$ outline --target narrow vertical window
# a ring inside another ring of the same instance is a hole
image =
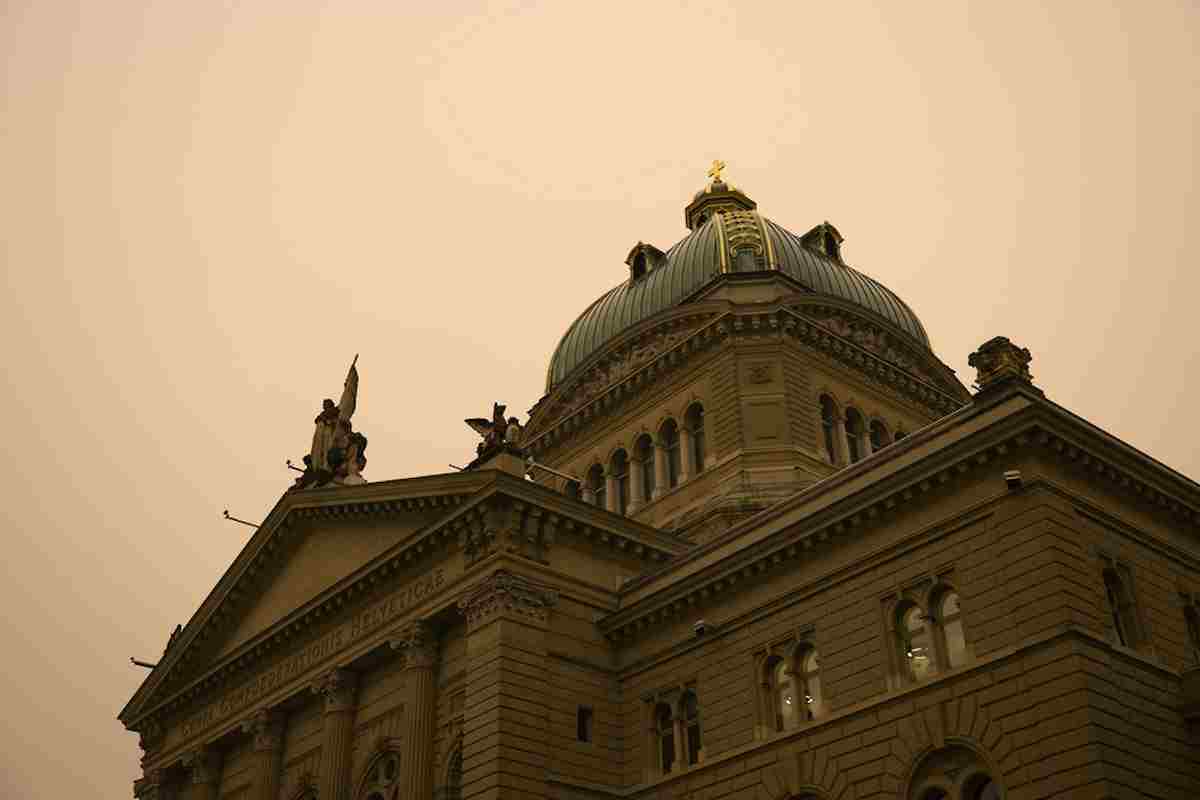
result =
[[[966,661],[966,646],[958,595],[952,591],[944,594],[941,599],[939,618],[945,647],[945,651],[948,668],[954,668],[960,666]]]
[[[697,697],[694,691],[690,690],[684,693],[682,707],[687,749],[687,764],[692,765],[699,763],[699,754],[702,746],[699,710]]]
[[[675,759],[674,720],[670,704],[660,702],[655,709],[655,719],[659,750],[659,765],[663,774],[670,773]]]
[[[706,440],[704,411],[702,405],[695,403],[689,409],[685,419],[685,423],[691,437],[692,473],[698,474],[704,471],[706,455]]]
[[[1184,614],[1188,643],[1189,663],[1200,664],[1200,618],[1195,605],[1188,604],[1184,609]]]
[[[679,430],[674,420],[668,420],[662,425],[660,437],[666,460],[667,488],[675,488],[679,483],[680,463]]]
[[[586,706],[579,706],[577,710],[577,741],[587,743],[592,742],[593,734],[593,708]]]
[[[641,476],[642,502],[647,503],[653,499],[656,482],[653,439],[647,434],[643,434],[637,441],[635,445],[635,458],[641,463]]]
[[[911,680],[920,682],[936,672],[936,668],[929,629],[924,611],[919,606],[911,605],[902,611],[900,619],[900,636],[901,656]]]
[[[615,502],[614,510],[618,513],[623,515],[627,513],[629,494],[629,467],[628,458],[625,450],[621,449],[615,452],[612,457],[610,468],[614,478]]]
[[[607,508],[606,501],[606,481],[603,468],[600,464],[595,464],[590,469],[587,477],[588,483],[588,487],[591,491],[593,499],[593,504],[601,508]]]
[[[1133,646],[1131,618],[1131,605],[1128,601],[1126,587],[1115,569],[1109,568],[1104,570],[1103,576],[1108,604],[1110,609],[1111,619],[1115,634],[1119,643],[1124,646]]]
[[[836,464],[837,460],[835,444],[835,433],[837,412],[832,399],[822,394],[820,401],[821,421],[825,450],[830,464]]]
[[[579,500],[581,496],[580,483],[574,480],[566,480],[564,487],[564,495],[572,499]]]
[[[819,674],[819,662],[817,650],[809,647],[804,653],[800,661],[801,683],[803,691],[803,700],[806,719],[814,719],[822,715],[824,707]]]
[[[873,420],[870,425],[869,432],[872,451],[877,452],[886,447],[889,443],[886,430],[882,423],[878,420]]]
[[[795,726],[799,705],[795,690],[792,683],[792,672],[788,659],[778,658],[773,663],[771,670],[771,681],[776,721],[776,730],[781,732]]]
[[[855,408],[851,408],[846,411],[845,425],[847,448],[850,462],[855,463],[863,458],[862,446],[863,422],[861,414]]]

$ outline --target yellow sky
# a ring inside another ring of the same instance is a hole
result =
[[[0,207],[4,289],[0,317],[7,387],[0,410],[9,422],[0,517],[7,567],[1,587],[5,725],[0,727],[0,797],[130,797],[139,748],[113,717],[143,676],[127,658],[157,659],[174,624],[186,621],[248,536],[220,510],[258,520],[292,480],[283,462],[303,456],[322,397],[337,395],[350,358],[360,352],[361,391],[355,425],[370,437],[368,479],[435,473],[470,459],[475,439],[461,419],[486,414],[496,399],[523,413],[540,397],[548,355],[577,312],[625,276],[624,256],[639,239],[665,249],[683,235],[682,210],[714,157],[770,218],[798,233],[827,218],[844,233],[846,259],[901,294],[922,318],[939,355],[969,383],[968,353],[997,333],[1032,349],[1034,377],[1050,398],[1186,474],[1200,477],[1197,437],[1198,149],[1200,138],[1200,12],[1192,2],[766,3],[624,3],[200,2],[9,0],[0,9]]]

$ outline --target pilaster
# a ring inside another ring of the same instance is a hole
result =
[[[438,654],[438,640],[427,621],[417,620],[402,626],[390,640],[391,648],[399,650],[404,660],[408,696],[404,716],[404,744],[402,772],[407,778],[409,797],[429,800],[433,794],[434,739],[436,730],[436,681],[435,670]]]
[[[502,570],[495,572],[461,597],[457,605],[466,619],[468,665],[463,745],[463,798],[493,799],[547,797],[546,764],[548,709],[546,703],[547,644],[546,639],[550,608],[558,602],[556,593],[523,577]]]
[[[319,785],[319,797],[323,800],[349,800],[351,790],[350,785],[351,747],[357,687],[357,675],[349,670],[338,668],[330,671],[312,684],[312,691],[324,697],[323,733]]]
[[[255,773],[254,784],[250,796],[256,800],[276,800],[278,794],[281,775],[281,764],[284,716],[281,712],[264,709],[242,723],[242,731],[253,735],[253,751],[255,755]]]

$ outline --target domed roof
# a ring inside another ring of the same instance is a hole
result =
[[[645,265],[644,273],[634,268],[629,279],[600,297],[577,318],[560,341],[548,366],[546,388],[547,392],[612,339],[635,324],[686,300],[724,273],[780,271],[814,293],[848,301],[879,317],[926,349],[930,349],[928,337],[916,314],[895,294],[875,280],[842,263],[838,249],[842,237],[826,222],[801,237],[754,212],[754,203],[734,188],[714,181],[708,190],[701,190],[685,212],[691,232],[663,255],[648,247],[648,254],[662,256]],[[638,253],[641,244],[630,255],[631,268]]]

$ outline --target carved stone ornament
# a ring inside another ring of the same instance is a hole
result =
[[[977,370],[976,384],[982,390],[1006,380],[1017,380],[1028,383],[1033,381],[1028,366],[1032,359],[1029,349],[1015,347],[1007,337],[998,336],[981,345],[978,350],[969,356],[968,364]]]
[[[277,750],[282,746],[283,722],[283,714],[277,711],[266,709],[262,709],[241,723],[241,728],[244,733],[252,734],[254,738],[254,749],[258,751]]]
[[[150,752],[157,749],[164,741],[165,728],[158,720],[148,722],[139,733],[139,745],[142,750],[146,752]]]
[[[218,753],[207,747],[200,747],[186,753],[182,758],[183,766],[191,770],[191,779],[193,784],[201,785],[214,783],[218,780],[220,769],[220,757]]]
[[[527,579],[500,569],[466,593],[457,603],[471,629],[489,621],[494,617],[504,615],[544,624],[548,621],[550,607],[556,605],[558,597],[556,592],[540,586]]]
[[[310,685],[310,689],[315,693],[323,695],[325,702],[324,709],[325,713],[329,713],[348,710],[353,707],[357,682],[357,675],[348,669],[336,668],[323,675]]]
[[[437,640],[428,623],[422,620],[414,620],[400,627],[389,639],[389,645],[403,654],[406,669],[433,668],[437,658]]]

